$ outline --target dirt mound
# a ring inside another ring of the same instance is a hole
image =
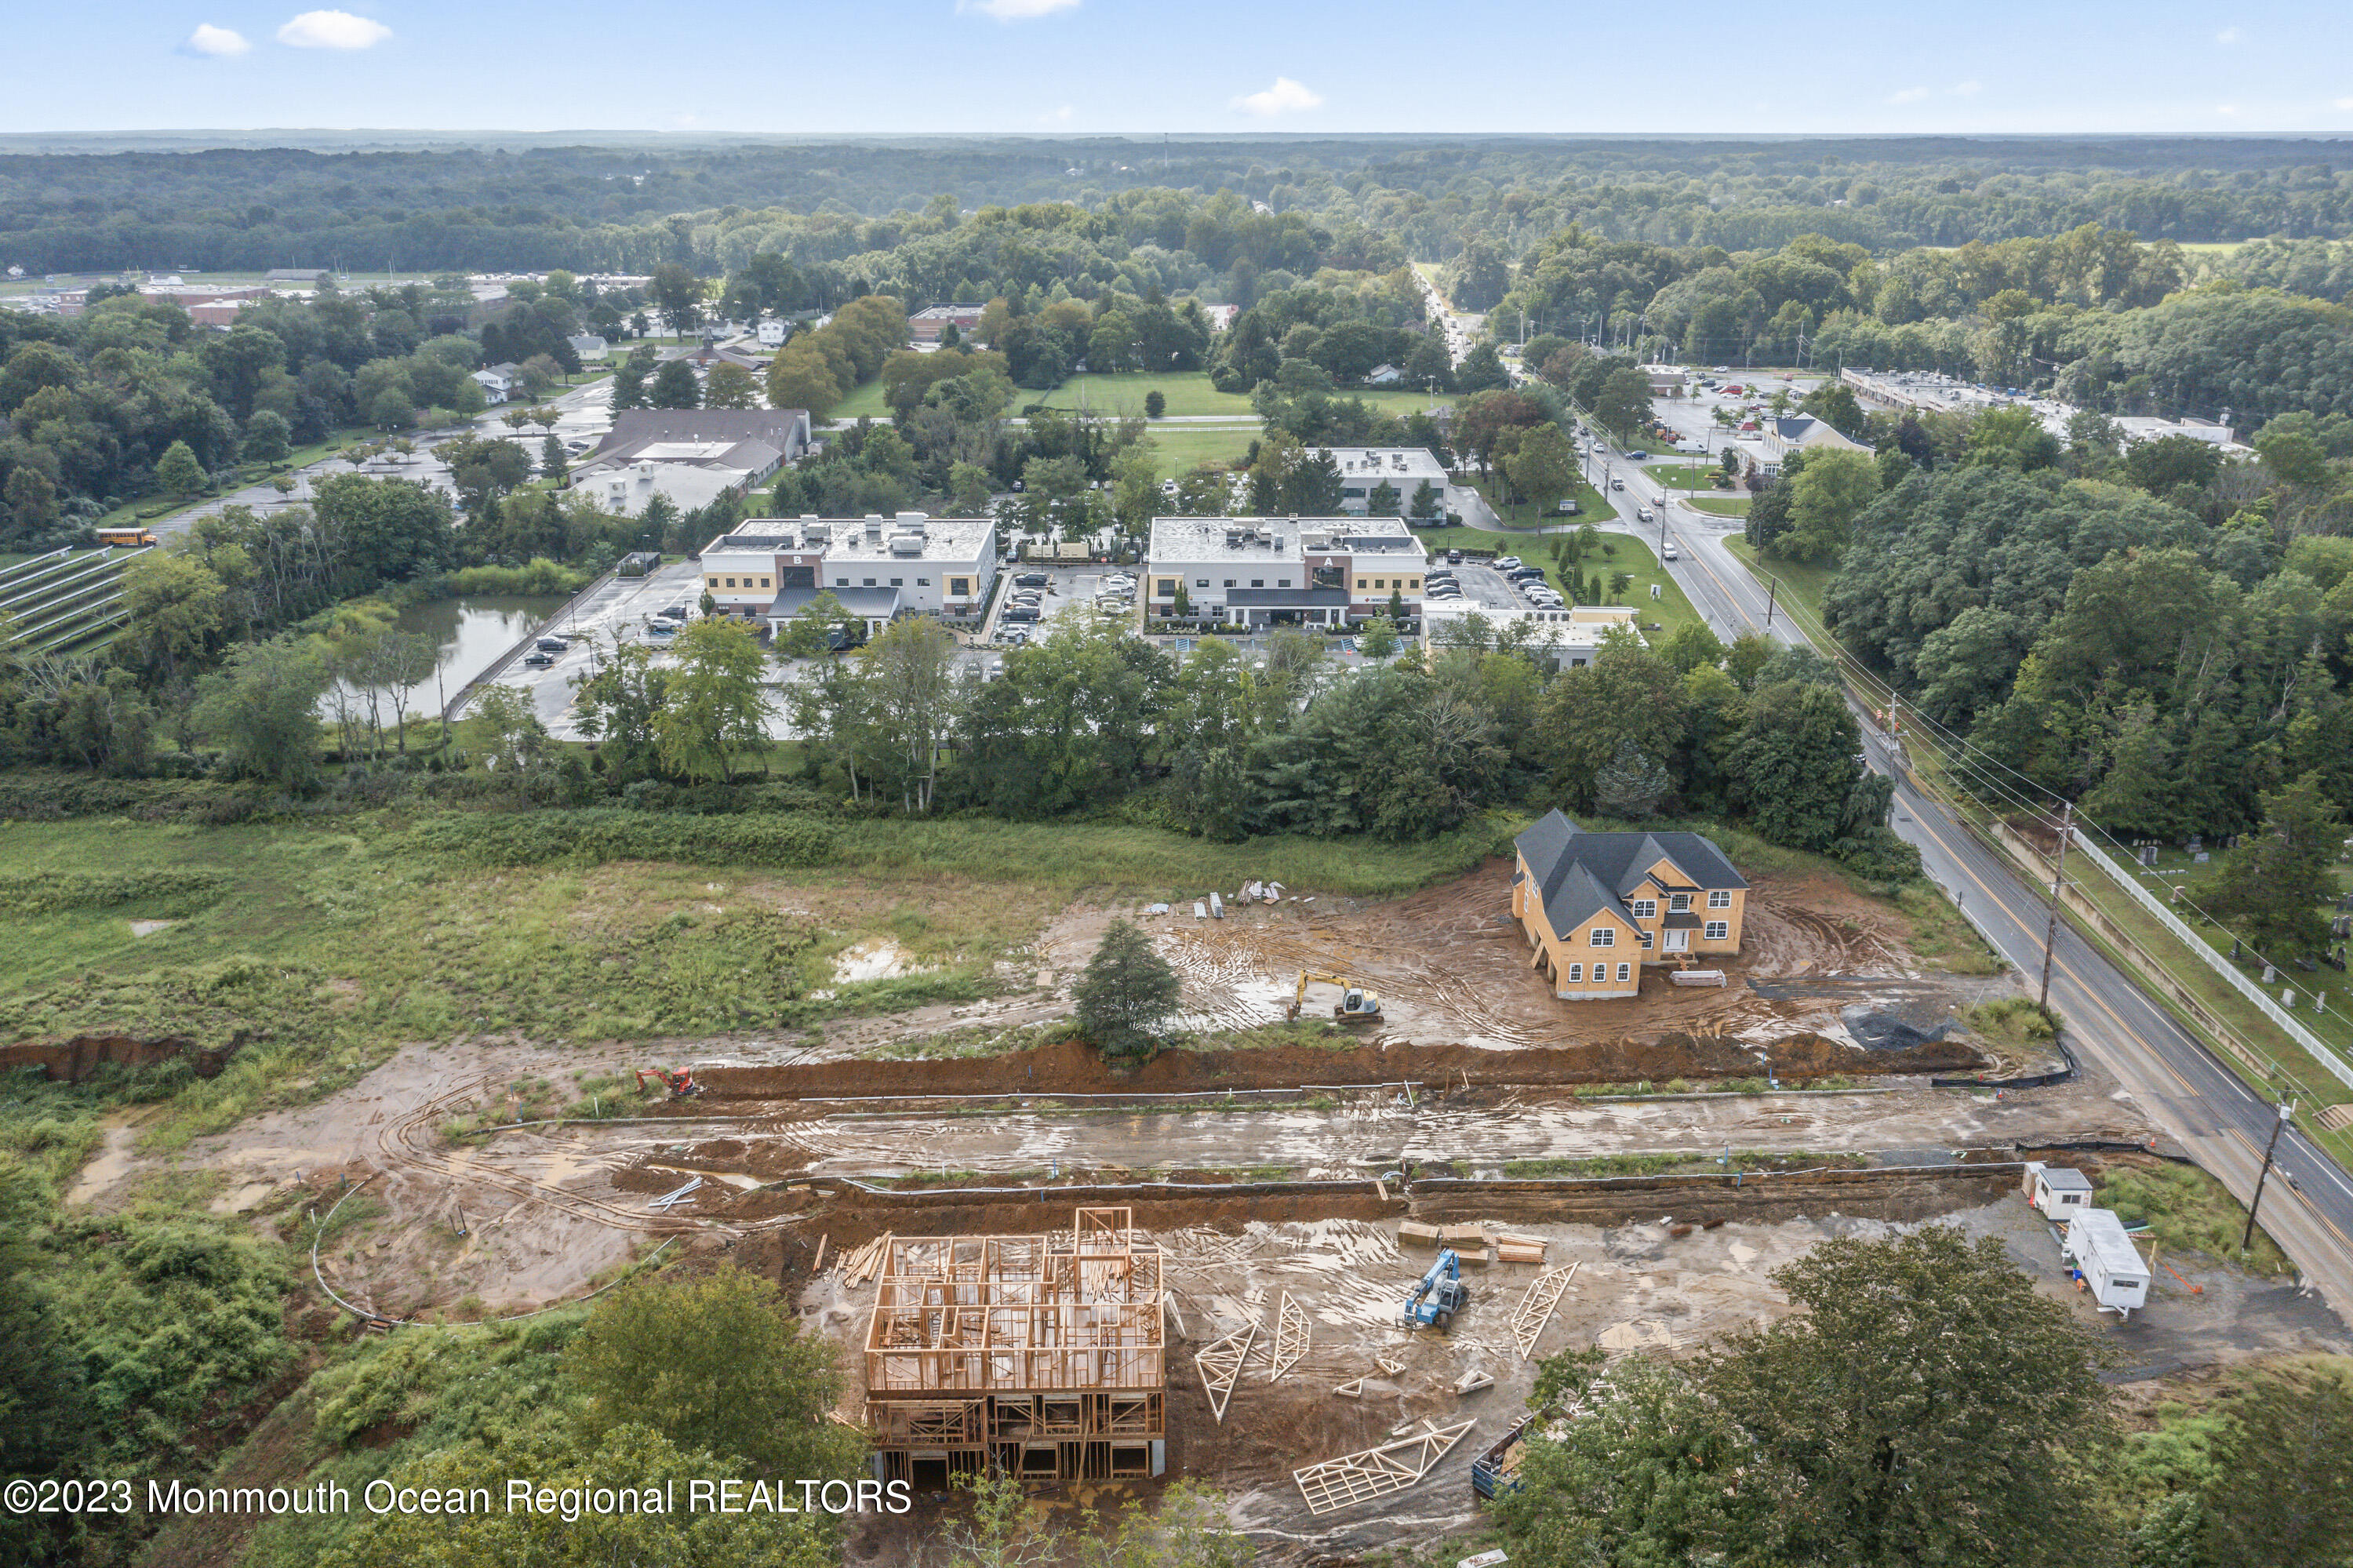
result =
[[[1978,1054],[1958,1041],[1936,1041],[1908,1050],[1864,1052],[1817,1033],[1798,1033],[1773,1040],[1761,1059],[1758,1048],[1728,1035],[1670,1033],[1653,1040],[1603,1039],[1575,1046],[1499,1048],[1341,1039],[1327,1046],[1295,1045],[1237,1051],[1172,1051],[1128,1067],[1108,1064],[1087,1044],[1068,1041],[987,1058],[831,1061],[777,1066],[705,1069],[703,1101],[1067,1094],[1198,1093],[1207,1097],[1232,1090],[1411,1082],[1429,1085],[1569,1085],[1757,1075],[1767,1058],[1778,1076],[1799,1079],[1839,1074],[1920,1074],[1981,1065]]]

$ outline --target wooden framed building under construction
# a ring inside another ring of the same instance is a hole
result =
[[[875,1475],[923,1489],[944,1488],[954,1475],[990,1470],[1043,1481],[1158,1477],[1166,1468],[1166,1373],[1161,1252],[1134,1233],[1129,1208],[1082,1208],[1070,1230],[1030,1235],[892,1237],[885,1245],[877,1300],[865,1342],[865,1422],[876,1446]]]

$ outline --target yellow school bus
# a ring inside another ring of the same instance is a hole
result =
[[[150,529],[135,526],[126,527],[101,528],[95,532],[100,546],[105,547],[135,548],[153,546],[156,542],[155,535]]]

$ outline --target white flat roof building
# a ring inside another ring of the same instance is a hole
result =
[[[1442,514],[1450,477],[1444,465],[1427,449],[1373,449],[1335,447],[1325,449],[1338,464],[1342,483],[1341,511],[1354,514],[1369,514],[1371,493],[1385,482],[1398,493],[1395,516],[1409,514],[1419,485],[1426,482],[1433,487]]]
[[[1254,518],[1179,516],[1154,518],[1145,561],[1145,589],[1150,616],[1172,618],[1180,587],[1192,617],[1248,628],[1291,623],[1337,626],[1387,613],[1394,597],[1409,617],[1419,614],[1426,553],[1403,520],[1390,517]]]
[[[1466,599],[1437,599],[1423,606],[1421,640],[1426,648],[1436,650],[1477,641],[1482,627],[1472,625],[1474,618],[1483,624],[1484,641],[1504,637],[1539,656],[1556,669],[1579,667],[1592,663],[1604,639],[1614,630],[1640,631],[1634,607],[1571,605],[1556,609],[1525,605],[1501,609],[1482,606]]]
[[[902,613],[974,615],[985,603],[999,565],[996,524],[988,518],[933,518],[918,511],[885,517],[875,514],[860,519],[775,518],[750,519],[707,545],[700,558],[704,588],[721,612],[787,620],[821,592],[829,592],[875,629]]]

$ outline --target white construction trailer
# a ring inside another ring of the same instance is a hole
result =
[[[2146,1304],[2151,1272],[2113,1211],[2092,1207],[2074,1213],[2067,1222],[2061,1254],[2102,1310],[2116,1310],[2122,1318]]]
[[[2069,1168],[2049,1166],[2040,1161],[2028,1161],[2025,1171],[2025,1191],[2030,1203],[2055,1224],[2063,1224],[2073,1214],[2090,1206],[2094,1190],[2091,1181],[2080,1171]]]

